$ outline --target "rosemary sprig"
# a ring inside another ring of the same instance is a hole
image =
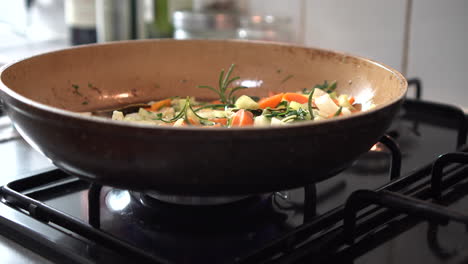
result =
[[[212,109],[221,108],[225,108],[226,105],[224,104],[208,104],[210,105],[205,105],[194,110],[194,112],[197,112],[203,109]]]
[[[312,121],[313,119],[314,121],[315,117],[313,113],[312,100],[315,89],[312,89],[312,90],[309,95],[308,100],[308,108],[311,118]]]
[[[203,88],[208,89],[216,93],[220,97],[220,101],[224,104],[233,104],[235,101],[234,93],[239,90],[248,88],[244,86],[238,86],[231,88],[229,88],[232,83],[241,78],[237,76],[232,78],[231,79],[231,75],[234,69],[235,64],[231,64],[226,74],[224,69],[222,69],[219,76],[218,85],[218,89],[216,89],[211,86],[205,85],[201,85],[197,88]]]

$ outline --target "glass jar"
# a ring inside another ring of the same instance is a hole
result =
[[[239,26],[239,16],[235,13],[210,12],[176,11],[173,15],[174,30],[174,39],[231,39],[237,37],[237,30]]]
[[[291,29],[291,19],[287,17],[281,17],[269,15],[262,16],[260,15],[254,15],[252,16],[245,16],[240,19],[240,27],[237,31],[237,37],[241,39],[252,40],[274,41],[281,42],[295,42],[295,39]]]

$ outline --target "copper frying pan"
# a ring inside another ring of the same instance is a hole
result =
[[[397,71],[374,61],[331,51],[291,45],[240,41],[176,40],[146,40],[84,46],[39,55],[4,66],[0,76],[0,94],[8,114],[23,137],[33,146],[53,161],[55,165],[67,172],[91,181],[133,190],[152,190],[164,193],[183,195],[237,195],[287,189],[315,182],[331,176],[343,169],[375,143],[388,127],[400,106],[407,88],[406,79]],[[285,127],[220,129],[207,129],[192,127],[175,128],[126,123],[95,117],[83,116],[78,113],[177,95],[207,98],[214,97],[210,90],[195,88],[201,84],[216,85],[219,69],[228,67],[232,63],[237,64],[235,74],[242,78],[239,82],[250,85],[245,94],[264,96],[269,91],[295,91],[310,87],[325,80],[338,80],[338,93],[346,93],[362,99],[372,98],[378,106],[370,111],[325,121],[300,123]]]

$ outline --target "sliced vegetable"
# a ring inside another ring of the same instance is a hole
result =
[[[242,95],[236,100],[235,105],[237,108],[244,109],[252,109],[254,110],[259,108],[259,104],[253,100],[253,99],[246,95]]]
[[[212,118],[208,120],[211,121],[217,124],[223,125],[223,126],[227,125],[228,119],[226,118]]]
[[[325,115],[328,116],[335,114],[338,110],[339,108],[333,101],[328,94],[325,94],[315,99],[315,103],[318,108],[322,113],[323,111]]]
[[[293,102],[290,102],[289,107],[292,109],[297,111],[298,110],[301,108],[303,108],[303,104],[299,103],[295,101],[291,101]]]
[[[270,119],[265,116],[261,115],[254,118],[254,126],[261,127],[269,126],[271,121],[270,120]]]
[[[287,124],[281,121],[281,120],[275,117],[274,116],[271,120],[271,125],[274,126],[282,126]]]
[[[313,90],[313,98],[319,97],[323,95],[328,94],[321,89],[317,88],[316,88],[314,89]]]
[[[296,93],[285,93],[283,96],[283,100],[285,100],[289,102],[297,102],[301,104],[307,103],[308,99],[308,97],[304,95]]]
[[[124,114],[120,111],[113,111],[112,118],[114,120],[123,120],[124,118]]]
[[[348,115],[352,114],[352,113],[348,108],[344,107],[343,106],[341,113],[343,115]]]
[[[171,99],[169,98],[167,99],[158,101],[152,104],[151,105],[148,110],[153,111],[157,111],[164,107],[168,107],[171,106]]]
[[[238,110],[232,119],[231,126],[234,127],[248,126],[253,125],[254,121],[253,114],[250,112],[243,109]]]
[[[184,119],[178,119],[173,125],[175,127],[179,127],[187,125],[184,123]]]
[[[258,103],[260,108],[263,109],[268,108],[266,107],[275,108],[280,103],[282,99],[284,94],[282,93],[265,98],[261,99]]]

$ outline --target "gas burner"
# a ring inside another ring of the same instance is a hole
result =
[[[194,230],[207,228],[212,229],[217,227],[224,228],[226,224],[233,226],[246,226],[262,222],[266,222],[273,218],[279,218],[279,222],[284,221],[285,216],[278,213],[272,205],[271,194],[256,195],[241,197],[191,197],[169,196],[172,200],[158,194],[145,192],[137,192],[117,189],[108,187],[102,189],[103,199],[99,204],[103,204],[101,212],[101,219],[115,219],[132,217],[132,222],[143,223],[147,225],[162,226],[168,229],[174,228],[180,229],[182,225],[184,229],[190,230]],[[91,213],[90,216],[97,217],[97,214]],[[187,203],[186,198],[193,202]],[[172,201],[185,201],[176,203]]]
[[[147,191],[144,196],[164,202],[173,204],[186,205],[191,205],[195,206],[200,205],[204,206],[209,205],[218,205],[231,203],[246,199],[251,196],[186,196],[170,195],[161,193],[154,191]]]

